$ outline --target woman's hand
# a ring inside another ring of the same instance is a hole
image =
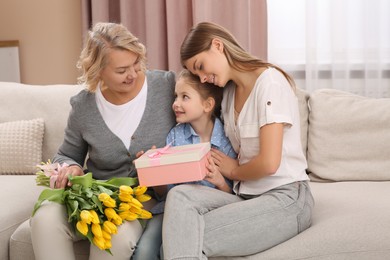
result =
[[[205,180],[206,180],[213,184],[220,190],[231,193],[231,189],[230,188],[227,184],[224,177],[223,176],[220,172],[218,168],[215,164],[213,159],[211,156],[207,158],[208,160],[208,164],[206,164],[207,173],[206,174]]]
[[[84,173],[82,169],[77,165],[73,165],[69,166],[65,166],[60,168],[58,172],[58,176],[56,181],[55,184],[55,188],[62,189],[60,188],[64,188],[67,186],[71,186],[71,184],[68,178],[69,175],[74,176],[80,176],[84,175]]]
[[[137,159],[142,156],[145,152],[142,150],[136,153],[136,159]],[[156,149],[156,146],[154,145],[149,149]]]
[[[222,152],[216,149],[212,148],[211,151],[211,156],[215,164],[218,168],[220,173],[227,178],[233,180],[232,175],[232,171],[239,166],[238,160],[232,158],[228,156]]]

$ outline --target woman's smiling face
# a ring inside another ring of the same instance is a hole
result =
[[[192,73],[200,78],[200,82],[206,82],[211,83],[220,87],[224,87],[229,80],[230,80],[228,72],[230,68],[225,55],[223,51],[223,46],[222,42],[217,39],[214,39],[209,50],[200,53],[192,57],[184,62],[185,67]]]
[[[126,50],[116,50],[115,49],[107,53],[108,57],[108,62],[105,68],[102,70],[100,75],[105,84],[111,91],[116,92],[129,92],[134,91],[137,79],[138,74],[137,74],[140,69],[140,65],[138,57],[136,54]]]

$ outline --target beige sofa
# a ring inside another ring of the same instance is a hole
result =
[[[312,190],[316,203],[314,211],[312,227],[295,237],[264,252],[250,256],[233,259],[322,259],[390,259],[390,99],[369,99],[334,90],[321,90],[309,95],[301,90],[297,90],[300,105],[303,149],[307,154]],[[70,107],[68,99],[82,89],[78,86],[66,85],[34,86],[4,82],[0,82],[0,206],[0,260],[34,260],[28,221],[34,204],[42,188],[35,185],[34,168],[34,160],[45,161],[53,156],[62,141],[64,128]],[[84,241],[74,244],[78,259],[88,259],[88,242]],[[40,118],[44,120],[33,120]]]

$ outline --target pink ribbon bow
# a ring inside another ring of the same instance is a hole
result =
[[[168,144],[165,147],[158,149],[154,152],[148,155],[149,158],[155,158],[159,157],[164,154],[169,154],[173,152],[167,150],[171,147],[172,143],[172,142]]]

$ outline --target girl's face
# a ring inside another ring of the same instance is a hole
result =
[[[230,79],[229,74],[230,67],[223,51],[224,46],[222,42],[218,39],[214,39],[211,46],[209,50],[200,53],[192,57],[183,63],[190,72],[199,77],[201,82],[207,82],[211,83],[220,87],[224,87]]]
[[[177,123],[193,123],[203,118],[208,117],[209,110],[207,105],[207,101],[205,101],[197,91],[182,78],[181,78],[176,82],[175,89],[175,100],[172,106],[174,112],[176,116]]]
[[[115,50],[115,49],[106,54],[108,55],[108,62],[105,68],[103,68],[100,74],[101,80],[103,80],[104,84],[110,91],[118,93],[125,93],[127,94],[138,91],[135,86],[140,68],[140,63],[138,57],[135,53],[129,51],[123,50]]]

